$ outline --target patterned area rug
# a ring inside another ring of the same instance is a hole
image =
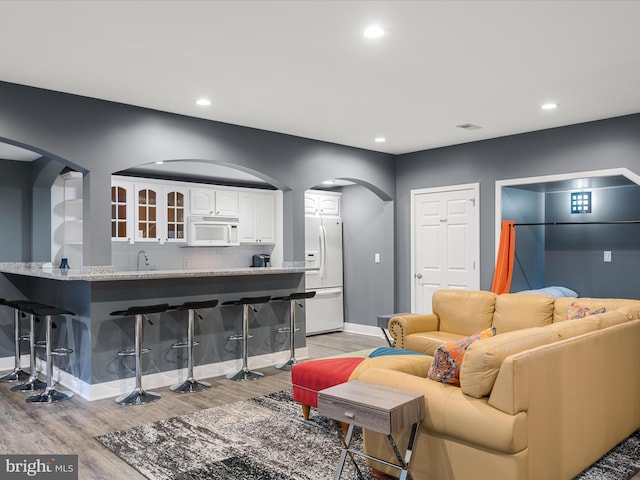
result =
[[[318,416],[313,409],[309,421],[304,421],[299,404],[293,402],[290,392],[286,391],[212,408],[186,415],[97,437],[98,441],[150,480],[188,480],[213,479],[236,480],[320,480],[333,478],[340,453],[340,443],[333,426],[325,417]],[[347,461],[342,478],[357,478],[354,468]],[[357,459],[365,479],[371,478],[363,459]],[[362,446],[361,432],[359,430],[351,443],[355,446]]]
[[[310,421],[303,421],[300,406],[292,401],[290,392],[286,391],[209,409],[130,429],[95,437],[107,448],[150,480],[198,480],[203,479],[246,480],[314,480],[333,479],[340,452],[339,441],[333,427],[327,419],[317,415],[313,409]],[[574,480],[627,480],[640,469],[640,429],[579,476]],[[357,478],[352,465],[346,462],[342,478],[348,479]],[[370,480],[369,471],[362,459],[358,460],[364,478]],[[361,435],[358,430],[353,446],[361,446]]]
[[[580,474],[573,480],[627,480],[634,476],[640,469],[640,430],[638,430],[601,458],[600,460]]]

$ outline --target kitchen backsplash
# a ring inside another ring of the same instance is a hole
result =
[[[252,245],[229,247],[183,247],[175,245],[143,244],[112,243],[112,245],[112,262],[117,270],[135,270],[138,262],[138,252],[144,251],[149,259],[150,266],[145,266],[144,256],[140,254],[139,264],[141,270],[148,269],[155,269],[159,270],[170,269],[226,268],[245,267],[251,266],[253,254],[272,253],[273,246]]]

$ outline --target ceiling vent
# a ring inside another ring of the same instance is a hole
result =
[[[465,124],[458,125],[455,127],[471,131],[472,130],[477,130],[483,128],[481,127],[473,124],[467,123]]]

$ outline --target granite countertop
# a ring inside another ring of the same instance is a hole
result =
[[[290,262],[281,267],[249,267],[231,268],[177,269],[134,271],[118,271],[112,266],[99,266],[83,267],[79,269],[61,269],[42,262],[18,262],[14,263],[0,263],[0,273],[11,274],[66,281],[109,281],[176,278],[228,276],[265,275],[301,273],[318,269],[304,267],[304,262]]]

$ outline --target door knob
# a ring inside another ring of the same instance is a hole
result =
[[[421,279],[423,277],[422,274],[418,273],[414,275],[417,277],[415,278]]]

